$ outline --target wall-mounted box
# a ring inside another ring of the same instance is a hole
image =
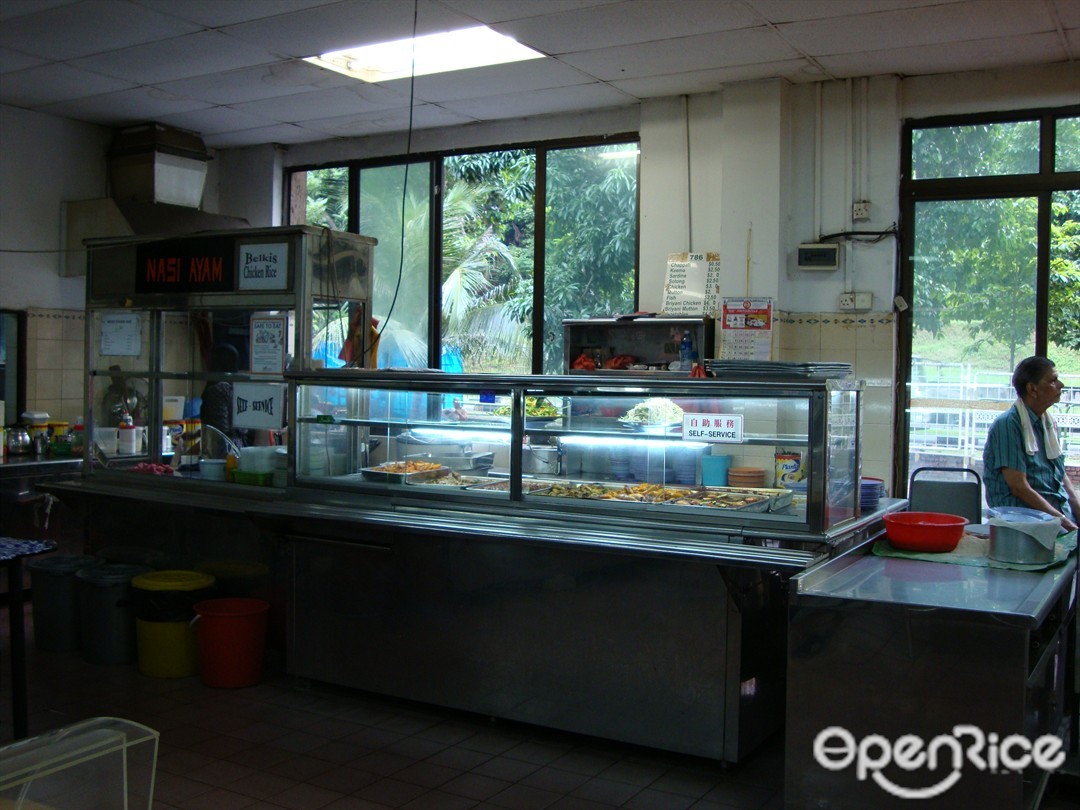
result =
[[[835,243],[810,243],[799,245],[797,251],[797,266],[799,270],[824,271],[829,271],[838,269],[840,265],[840,245]]]

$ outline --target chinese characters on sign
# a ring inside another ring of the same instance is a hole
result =
[[[743,439],[743,416],[739,414],[685,413],[683,417],[683,440],[690,440],[719,443],[741,443]]]

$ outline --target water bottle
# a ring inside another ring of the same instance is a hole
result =
[[[692,357],[693,347],[691,336],[689,330],[685,330],[680,345],[679,354],[680,360],[685,363],[684,368],[689,368]]]

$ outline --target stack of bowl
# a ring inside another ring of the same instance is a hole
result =
[[[763,468],[743,467],[731,467],[728,472],[728,485],[734,487],[742,487],[759,488],[764,486],[764,480],[765,472]]]

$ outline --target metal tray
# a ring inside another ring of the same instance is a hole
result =
[[[465,489],[482,484],[498,482],[500,479],[481,476],[463,475],[451,470],[445,475],[433,478],[407,481],[410,485],[434,487],[440,487],[444,489]]]
[[[449,474],[450,470],[446,466],[438,469],[404,473],[390,472],[376,467],[374,468],[363,468],[359,471],[365,479],[390,483],[404,484],[436,478]]]
[[[669,508],[682,509],[695,509],[737,511],[756,513],[763,513],[769,511],[771,507],[772,499],[760,492],[723,490],[719,488],[709,488],[705,487],[689,491],[687,497],[692,498],[703,496],[711,496],[719,498],[732,497],[751,497],[759,499],[748,503],[726,503],[722,500],[711,503],[681,503],[676,499],[664,501],[662,505]]]
[[[508,479],[501,479],[467,487],[471,491],[502,492],[509,492],[510,487],[510,483]],[[547,481],[534,481],[522,479],[522,492],[529,494],[539,494],[551,488],[551,482]]]
[[[494,457],[494,451],[484,453],[465,453],[458,455],[440,455],[428,453],[410,454],[405,457],[407,461],[425,461],[439,464],[457,472],[462,472],[470,470],[487,469],[493,465]]]

